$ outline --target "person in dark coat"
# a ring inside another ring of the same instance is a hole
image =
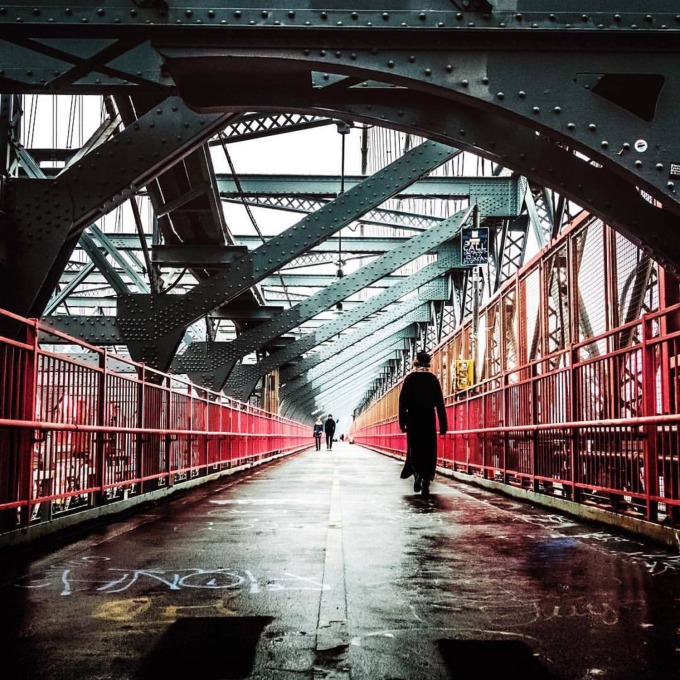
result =
[[[328,416],[324,424],[324,429],[326,437],[327,450],[332,450],[333,437],[335,433],[336,427],[336,421],[332,419],[332,414],[328,414]]]
[[[436,470],[437,450],[437,432],[435,412],[438,420],[440,435],[446,434],[448,427],[447,418],[441,385],[436,375],[430,372],[430,355],[424,351],[419,351],[414,362],[414,368],[404,379],[399,397],[399,424],[401,431],[407,434],[407,451],[406,460],[400,476],[405,479],[414,474],[414,491],[427,495]]]

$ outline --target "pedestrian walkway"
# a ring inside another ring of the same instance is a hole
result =
[[[148,508],[131,518],[111,522],[38,555],[1,556],[0,619],[6,650],[0,660],[0,678],[40,680],[217,679],[298,680],[302,679],[413,680],[519,678],[573,680],[672,680],[680,677],[680,557],[667,551],[438,475],[427,498],[414,494],[411,480],[400,480],[401,462],[346,442],[338,442],[331,451],[307,452],[221,480]]]

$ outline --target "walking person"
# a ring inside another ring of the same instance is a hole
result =
[[[440,435],[446,434],[448,425],[442,390],[439,380],[430,370],[431,357],[427,352],[419,350],[413,363],[413,369],[404,379],[399,397],[399,424],[401,431],[407,434],[407,453],[405,463],[400,475],[404,480],[414,474],[414,491],[427,496],[436,471],[437,449],[437,431],[435,413],[438,421]]]
[[[332,450],[333,439],[336,428],[336,421],[332,419],[332,414],[328,414],[328,416],[324,424],[324,429],[326,440],[327,450]]]
[[[313,434],[315,441],[316,451],[321,451],[321,444],[322,434],[324,429],[324,425],[321,416],[318,416],[313,429]]]

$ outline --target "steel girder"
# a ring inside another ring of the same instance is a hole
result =
[[[337,276],[330,274],[300,274],[284,270],[284,274],[273,276],[268,276],[257,282],[264,286],[281,286],[282,284],[288,287],[303,288],[317,288],[326,286],[336,280]],[[403,278],[403,275],[394,274],[382,280],[376,281],[372,287],[381,288],[389,286],[393,281],[397,281]],[[61,283],[69,283],[80,272],[70,271],[62,273]],[[101,272],[90,277],[92,282],[101,283],[106,283],[106,277]],[[111,270],[120,274],[120,270],[116,269]]]
[[[150,3],[129,14],[129,3],[111,2],[102,14],[93,8],[66,9],[49,2],[33,7],[10,8],[10,16],[0,17],[0,31],[15,52],[14,69],[0,86],[28,91],[117,88],[123,91],[146,88],[164,92],[177,84],[162,73],[155,49],[145,42],[151,32],[164,37],[173,29],[183,44],[187,37],[226,26],[230,30],[263,37],[270,44],[273,35],[286,52],[290,31],[305,31],[303,43],[326,46],[330,40],[341,53],[344,39],[354,43],[361,73],[383,73],[383,83],[393,74],[415,92],[451,90],[450,99],[470,103],[470,112],[499,114],[480,136],[471,122],[442,134],[434,121],[417,128],[454,143],[459,135],[468,143],[460,148],[485,149],[484,153],[576,200],[602,217],[659,254],[662,261],[677,264],[677,220],[672,216],[675,188],[660,181],[649,197],[658,200],[662,192],[670,192],[662,210],[650,204],[637,188],[648,190],[653,173],[673,184],[670,164],[678,147],[675,126],[669,126],[668,101],[675,98],[677,68],[673,65],[677,32],[664,3],[646,2],[643,12],[629,0],[615,4],[619,12],[592,13],[590,6],[550,12],[558,3],[543,3],[534,11],[499,10],[486,2],[486,14],[439,2],[424,11],[414,6],[382,12],[374,2],[353,13],[287,5],[286,12],[275,4],[265,14],[253,6],[243,9],[207,8],[197,1],[187,15],[171,7],[162,15]],[[318,81],[318,91],[352,99],[344,74],[346,54],[312,55],[326,66]],[[615,66],[597,76],[572,100],[573,90],[581,85],[581,76],[565,87],[564,71],[575,61],[571,54],[584,38],[592,74],[599,60]],[[657,57],[669,58],[663,87],[656,99],[641,71]],[[506,70],[498,68],[496,53],[487,61],[474,59],[484,52],[503,51],[510,41],[512,50],[532,49],[531,69],[525,56],[514,58]],[[450,83],[435,82],[439,74],[423,61],[450,54],[455,41],[456,58],[451,60]],[[543,60],[543,45],[568,58],[551,89],[544,89],[552,64]],[[536,130],[542,132],[543,147],[556,146],[552,155],[522,152]],[[93,29],[102,46],[67,46],[57,40],[67,36],[73,42]],[[383,118],[407,129],[414,124],[397,104]],[[646,99],[661,105],[659,117],[648,121],[653,107],[643,109],[630,99]],[[574,148],[584,151],[599,167],[580,160],[565,172]],[[56,27],[62,30],[57,39],[31,41],[31,31],[39,27],[41,38]],[[528,133],[523,140],[514,138],[520,126],[507,126],[505,117],[516,117]],[[24,68],[33,54],[47,64],[43,71]],[[411,67],[389,57],[407,54],[413,53]],[[619,99],[613,84],[634,93],[634,97]],[[627,55],[632,51],[643,58],[629,69]],[[60,62],[78,66],[53,75]],[[361,115],[369,119],[377,110],[371,103]],[[358,25],[364,36],[344,30]],[[333,60],[341,60],[341,69],[330,68]],[[531,72],[531,82],[526,87],[521,81]],[[542,79],[533,82],[537,66]],[[502,139],[504,124],[511,137]],[[600,52],[607,52],[607,59],[600,60]],[[374,52],[365,48],[370,39]],[[303,73],[310,73],[309,59]],[[425,120],[425,105],[419,112]],[[652,36],[660,41],[652,47]],[[441,50],[434,44],[441,38]]]
[[[233,380],[227,380],[224,392],[246,399],[260,378],[323,343],[381,310],[391,311],[389,306],[418,288],[420,300],[439,296],[439,290],[427,288],[429,284],[460,264],[460,247],[445,247],[440,250],[436,261],[425,266],[402,282],[395,284],[382,293],[374,296],[354,309],[345,313],[340,317],[309,333],[284,350],[267,357],[254,365],[241,366]],[[466,211],[455,220],[447,221],[451,224],[458,222],[459,228],[467,219],[470,211]],[[384,323],[390,323],[391,317],[387,313],[377,319],[383,319]]]
[[[297,114],[283,114],[273,115],[252,114],[243,116],[238,122],[228,126],[209,142],[209,146],[217,146],[278,135],[284,133],[303,130],[335,124],[335,121],[325,116],[321,116]]]
[[[419,257],[438,248],[442,243],[455,237],[471,214],[471,209],[444,220],[427,231],[419,234],[348,276],[337,279],[329,285],[298,304],[282,311],[272,319],[240,334],[234,341],[222,345],[217,351],[213,349],[210,362],[212,366],[233,365],[235,361],[257,350],[276,337],[311,319],[332,306]],[[414,282],[419,276],[420,272],[408,277],[405,282],[394,283],[383,293],[372,298],[354,310],[326,326],[341,326],[344,316],[353,317],[344,323],[346,328],[373,312],[394,301],[414,289]],[[188,372],[207,371],[207,366],[197,366],[186,353],[174,361],[173,372]],[[297,356],[305,350],[301,345],[315,341],[308,349],[336,334],[339,330],[331,330],[328,334],[318,328],[308,342],[307,337],[296,342]],[[461,262],[459,256],[448,259],[447,264],[450,268]],[[257,366],[260,378],[272,369]],[[277,354],[262,363],[268,364],[277,358]],[[279,359],[284,363],[296,354]],[[430,275],[422,281],[428,281],[434,276]],[[443,273],[440,268],[436,275]],[[361,314],[365,308],[370,310]]]
[[[361,341],[369,337],[374,342],[378,342],[413,323],[430,321],[430,306],[418,296],[414,295],[409,299],[390,306],[387,310],[376,317],[357,327],[352,332],[340,336],[335,340],[321,347],[318,352],[309,355],[297,363],[286,366],[281,373],[281,386],[287,385],[300,376],[326,361],[335,360],[340,353],[349,348],[358,351],[358,346]],[[332,366],[332,361],[326,366]]]
[[[94,156],[86,156],[53,179],[8,179],[4,197],[3,238],[6,260],[0,272],[0,306],[25,316],[39,317],[47,306],[50,297],[83,230],[99,216],[108,212],[135,194],[137,189],[223,127],[231,116],[222,114],[198,114],[189,110],[180,98],[171,97],[93,152]],[[113,171],[101,172],[103,158]],[[29,261],[35,266],[26,266]]]
[[[307,393],[306,388],[307,381],[321,378],[341,368],[345,365],[353,361],[356,356],[363,356],[370,355],[374,347],[381,346],[393,341],[413,343],[418,334],[417,324],[427,322],[429,313],[428,305],[426,304],[413,312],[406,318],[400,318],[383,328],[364,338],[355,344],[338,346],[338,353],[317,364],[310,369],[299,393],[301,395],[295,402],[305,401]],[[338,412],[342,410],[341,406],[346,406],[350,397],[347,391],[338,392],[334,389],[325,399],[327,407],[332,407],[331,412]],[[297,382],[284,384],[283,399],[297,391]],[[379,369],[377,366],[373,373],[373,381],[378,379]],[[321,392],[315,396],[317,405],[322,401],[319,395],[327,393]],[[363,384],[361,390],[366,390],[370,378],[368,383]]]
[[[216,308],[232,300],[281,267],[359,217],[363,213],[375,207],[448,160],[459,151],[434,141],[426,141],[357,186],[347,191],[312,215],[305,217],[287,230],[272,238],[255,250],[237,259],[229,269],[219,272],[200,282],[184,295],[131,295],[118,297],[118,312],[119,326],[133,358],[160,370],[167,370],[170,366],[184,328]]]
[[[398,193],[398,198],[434,198],[446,200],[469,199],[471,203],[477,203],[485,216],[505,216],[516,215],[523,196],[520,193],[520,183],[517,177],[447,177],[431,176],[421,179],[406,187]],[[321,199],[330,199],[340,195],[342,179],[334,176],[240,175],[238,181],[243,193],[238,192],[234,180],[230,177],[218,174],[216,179],[221,198],[233,198],[238,195],[263,197],[270,196],[284,196],[288,199],[301,195],[306,198]],[[344,182],[345,192],[355,187],[365,178],[361,177],[345,177]]]
[[[436,217],[417,213],[377,208],[367,212],[357,221],[362,224],[384,226],[390,226],[404,230],[419,231],[427,228],[440,219]],[[244,196],[239,198],[222,198],[223,202],[228,203],[246,204],[250,206],[295,212],[309,213],[317,210],[328,201],[319,199],[313,199],[301,196],[292,197],[278,196]]]
[[[10,4],[0,18],[0,47],[6,55],[0,85],[1,92],[56,92],[111,93],[140,90],[180,94],[194,106],[215,110],[296,110],[313,115],[317,111],[340,113],[331,103],[354,95],[358,83],[394,84],[415,98],[425,95],[440,100],[449,109],[470,108],[546,138],[554,144],[582,152],[600,168],[621,179],[629,192],[641,190],[664,207],[658,212],[680,214],[675,184],[680,148],[680,132],[675,124],[675,104],[680,86],[677,14],[660,0],[648,0],[643,8],[635,0],[620,0],[614,9],[593,12],[592,2],[538,2],[532,7],[497,7],[482,1],[466,6],[446,0],[433,0],[426,11],[412,2],[394,8],[373,0],[355,10],[308,6],[307,2],[241,7],[198,0],[189,6],[112,0],[105,8],[94,5],[66,8],[55,0],[45,0],[39,5]],[[669,253],[668,240],[647,234],[645,223],[624,219],[627,228],[674,267],[680,263],[678,242]],[[561,182],[561,168],[539,166],[533,174],[554,185]],[[575,187],[574,200],[588,209],[594,192],[589,182]],[[506,166],[524,174],[515,160],[522,150],[517,144]],[[461,146],[459,133],[446,138],[447,143]],[[440,134],[434,124],[426,137]]]
[[[190,247],[191,257],[197,259],[202,265],[213,267],[222,265],[226,262],[231,262],[233,258],[233,248],[242,246],[251,251],[263,243],[258,236],[250,235],[232,234],[237,246],[226,246],[219,248],[198,245]],[[342,252],[354,254],[379,255],[404,242],[408,236],[359,237],[350,235],[342,235]],[[173,246],[148,244],[148,248],[152,249],[154,261],[165,266],[183,266],[182,253],[184,246]],[[138,236],[134,234],[107,234],[108,240],[120,252],[141,250]],[[333,236],[316,246],[309,252],[338,253],[338,237]],[[441,221],[441,217],[428,217],[427,228]]]
[[[329,392],[345,395],[364,390],[368,384],[384,371],[395,359],[389,356],[373,360],[369,363],[362,363],[360,367],[352,373],[344,373],[338,380],[330,381],[326,386],[310,389],[299,402],[295,402],[296,410],[302,421],[302,415],[320,402],[327,401]],[[333,407],[329,407],[328,411],[333,412]]]
[[[286,398],[293,396],[301,389],[305,389],[309,381],[314,381],[336,370],[341,370],[348,362],[352,362],[355,357],[370,355],[377,347],[381,347],[391,342],[404,343],[410,345],[417,338],[417,327],[416,322],[405,326],[397,321],[389,326],[388,330],[378,329],[373,336],[367,337],[359,341],[348,350],[342,349],[338,354],[318,363],[305,372],[305,380],[294,379],[281,383],[280,393]],[[424,319],[426,314],[425,306],[419,308],[418,319]]]
[[[336,389],[339,381],[355,374],[355,370],[368,366],[376,367],[396,354],[403,352],[405,340],[402,338],[392,337],[379,344],[375,344],[365,352],[360,355],[356,354],[348,359],[346,363],[333,369],[315,379],[311,379],[306,383],[293,390],[286,392],[282,406],[282,413],[284,404],[297,405],[302,404],[310,394],[316,397],[324,390]]]

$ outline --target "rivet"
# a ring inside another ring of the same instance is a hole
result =
[[[626,142],[624,144],[623,142],[622,148],[625,150],[629,150],[630,148],[630,143]]]
[[[447,64],[445,68],[446,71],[450,73],[453,71],[453,67],[451,64]]]
[[[525,98],[526,96],[526,92],[524,91],[520,91],[519,90],[518,95],[521,98]]]
[[[592,123],[591,122],[588,126],[588,129],[592,131],[595,131],[597,128],[596,124]]]
[[[427,18],[425,13],[423,12],[422,11],[419,15],[419,19],[422,21],[425,21],[426,19]]]
[[[634,164],[636,168],[641,168],[642,166],[642,161],[638,160],[636,160]]]
[[[432,74],[432,73],[431,69],[427,68],[424,70],[424,74],[427,76],[431,76]]]
[[[385,12],[382,15],[383,20],[385,20],[385,21],[389,20],[389,13]]]
[[[600,144],[601,147],[604,148],[608,148],[609,145],[608,141],[604,140],[602,140]]]
[[[394,61],[390,60],[389,62],[388,60],[388,66],[389,68],[393,68],[395,65]]]
[[[536,106],[535,105],[532,109],[532,112],[535,114],[539,114],[540,112],[540,108]]]
[[[560,114],[561,112],[561,107],[557,106],[555,106],[553,110],[555,114]]]
[[[622,17],[621,16],[620,14],[615,14],[613,18],[616,23],[620,22]]]
[[[193,11],[191,9],[187,9],[186,11],[185,9],[185,16],[190,17],[193,15]]]
[[[498,92],[496,95],[497,98],[502,100],[504,97],[505,96],[503,92]]]
[[[515,19],[518,21],[522,21],[523,19],[523,18],[522,14],[519,14],[519,13],[515,15]]]
[[[572,131],[576,128],[576,127],[574,123],[571,122],[567,124],[567,128]]]
[[[669,189],[673,189],[674,187],[674,182],[672,181],[668,181],[666,185]]]
[[[353,20],[357,20],[359,15],[358,14],[357,12],[352,12],[351,17]]]
[[[240,10],[236,10],[234,13],[234,15],[236,18],[240,18],[242,14]]]
[[[410,63],[414,63],[416,61],[416,57],[412,55],[409,56],[409,61]]]
[[[327,19],[327,12],[323,11],[320,14],[320,18],[324,20]]]

